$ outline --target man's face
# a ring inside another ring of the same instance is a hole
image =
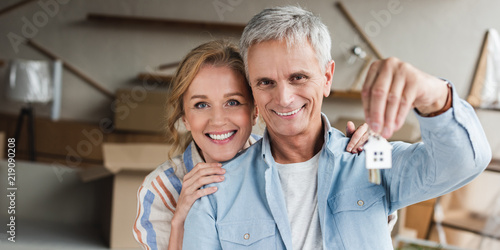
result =
[[[256,103],[271,135],[286,136],[315,135],[321,128],[321,108],[323,97],[329,96],[334,67],[333,60],[323,74],[314,51],[309,42],[294,45],[288,48],[285,41],[271,40],[252,45],[248,51],[248,74]]]

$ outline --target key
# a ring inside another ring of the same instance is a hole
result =
[[[365,156],[366,156],[365,163],[366,168],[369,170],[369,181],[375,184],[380,185],[381,181],[381,174],[380,169],[390,169],[392,166],[392,146],[386,139],[379,135],[370,131],[368,140],[364,146]]]

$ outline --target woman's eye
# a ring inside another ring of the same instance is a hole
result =
[[[201,103],[196,103],[195,106],[195,108],[200,109],[202,109],[208,107],[208,104],[207,103],[199,102]]]
[[[231,100],[226,103],[230,106],[237,106],[241,103],[239,101],[235,100]]]

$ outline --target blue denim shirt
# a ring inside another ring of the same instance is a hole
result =
[[[401,142],[392,142],[393,169],[382,170],[382,185],[374,185],[368,181],[368,172],[365,167],[365,157],[364,152],[358,155],[349,153],[344,150],[349,140],[339,131],[330,127],[327,117],[323,114],[324,134],[324,144],[320,154],[318,177],[318,211],[322,233],[324,249],[393,249],[390,234],[387,225],[387,216],[394,211],[409,205],[445,194],[461,187],[470,181],[485,169],[491,158],[491,151],[482,128],[473,109],[453,91],[453,108],[436,117],[428,118],[418,116],[423,142],[412,144]],[[269,139],[266,131],[263,138],[236,158],[225,165],[226,173],[224,182],[208,185],[218,187],[218,191],[195,202],[186,219],[183,245],[183,249],[292,249],[291,232],[284,199],[275,162],[271,153]]]

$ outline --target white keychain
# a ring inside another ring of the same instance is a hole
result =
[[[388,169],[392,167],[392,146],[386,139],[381,136],[370,131],[369,139],[364,146],[364,148],[366,159],[365,163],[366,167],[369,171],[369,181],[375,184],[380,185],[381,179],[380,169]]]

